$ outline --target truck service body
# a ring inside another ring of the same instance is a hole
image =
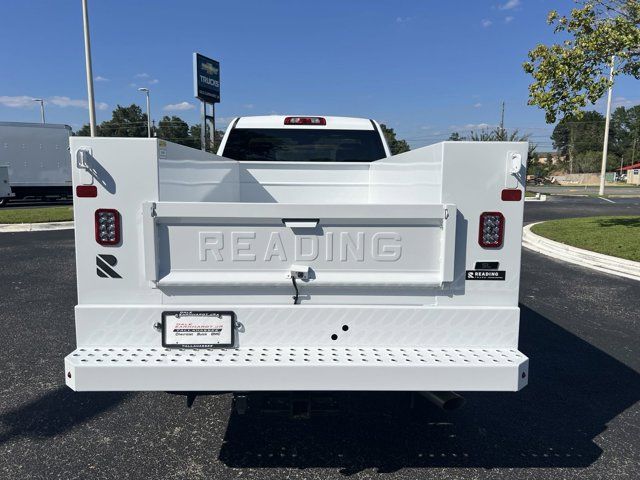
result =
[[[72,137],[71,144],[78,288],[78,304],[75,310],[77,349],[65,358],[66,383],[76,391],[143,390],[202,392],[386,390],[391,391],[517,391],[528,382],[528,358],[518,351],[520,257],[527,147],[526,142],[444,142],[392,156],[376,121],[339,117],[271,116],[235,118],[226,132],[217,155],[154,139]]]
[[[4,205],[8,199],[13,198],[56,196],[71,196],[71,167],[69,161],[69,138],[71,131],[70,126],[59,124],[46,124],[11,122],[0,122],[0,170],[7,166],[7,174],[10,191],[3,191],[0,187],[0,206]]]

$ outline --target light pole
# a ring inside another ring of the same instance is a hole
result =
[[[144,87],[138,88],[138,91],[143,92],[144,92],[146,96],[146,104],[147,120],[147,124],[148,136],[150,139],[151,135],[151,129],[150,108],[150,102],[149,89]]]
[[[88,104],[90,120],[90,131],[91,137],[96,137],[96,128],[95,105],[93,86],[92,64],[91,55],[89,29],[89,25],[87,0],[82,0],[83,23],[85,54],[86,77],[88,96]]]
[[[38,102],[40,103],[41,117],[41,123],[44,124],[45,122],[44,102],[44,99],[34,98],[33,100],[34,102]]]
[[[599,191],[600,196],[604,195],[607,158],[608,150],[608,142],[610,121],[611,111],[612,91],[615,60],[615,56],[611,56],[611,64],[609,78],[609,84],[607,104],[606,112],[605,127],[603,149],[601,172]]]

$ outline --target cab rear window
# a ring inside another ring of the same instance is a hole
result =
[[[385,157],[385,151],[380,137],[375,130],[341,130],[319,129],[251,129],[238,128],[231,130],[222,156],[237,160],[260,161],[302,161],[335,162],[371,162]]]

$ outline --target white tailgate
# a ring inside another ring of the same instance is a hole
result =
[[[453,280],[456,206],[449,204],[413,205],[323,205],[181,202],[148,202],[143,205],[143,223],[146,278],[156,286],[186,287],[193,286],[252,285],[261,286],[290,284],[289,273],[292,265],[309,266],[308,286],[434,286]]]

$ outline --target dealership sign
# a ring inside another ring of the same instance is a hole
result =
[[[204,102],[211,103],[220,103],[220,79],[219,62],[194,52],[193,57],[194,83],[194,96]]]

